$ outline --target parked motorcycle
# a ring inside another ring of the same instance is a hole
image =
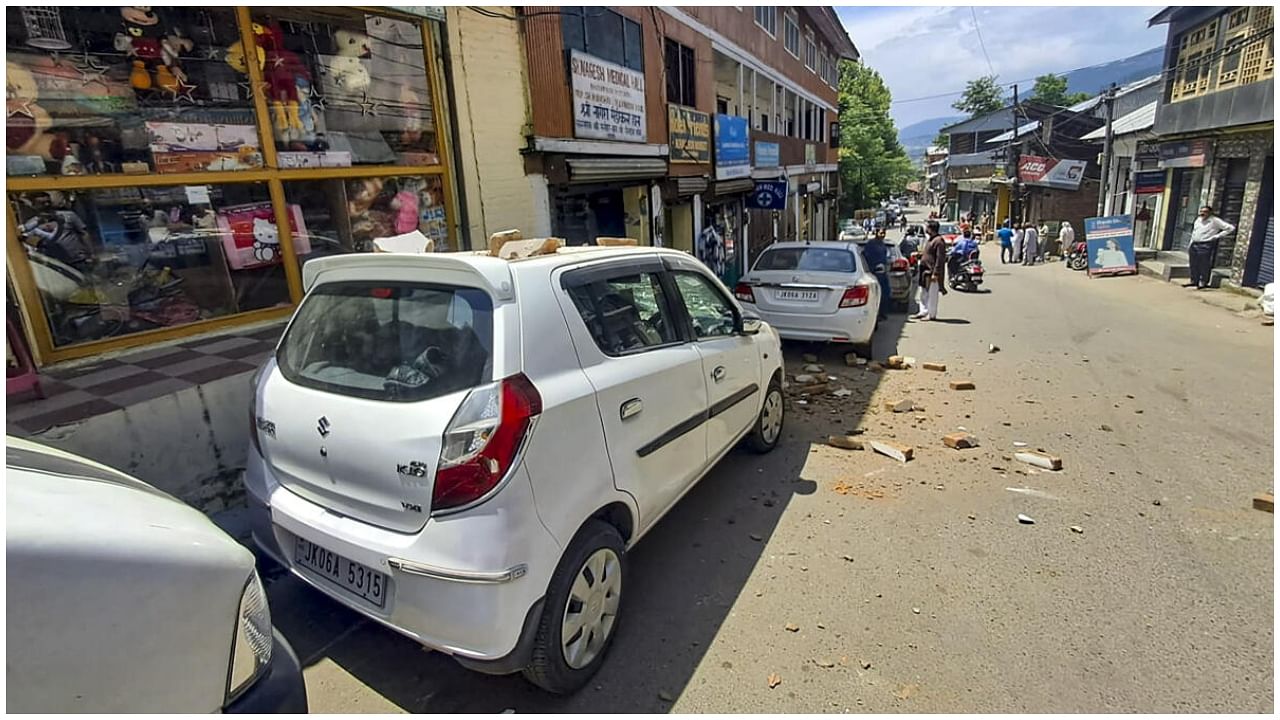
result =
[[[983,281],[985,271],[978,256],[978,252],[974,251],[963,261],[956,257],[951,260],[952,265],[949,269],[948,285],[953,289],[976,292]]]
[[[1066,259],[1067,266],[1073,270],[1085,270],[1088,266],[1088,258],[1087,243],[1083,241],[1075,243],[1068,252]]]

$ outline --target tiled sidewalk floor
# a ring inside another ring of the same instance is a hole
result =
[[[284,328],[283,323],[250,331],[205,337],[177,345],[139,351],[73,368],[42,371],[41,384],[46,397],[38,400],[31,392],[7,398],[6,430],[9,434],[26,435],[109,412],[211,381],[255,370],[271,352]]]

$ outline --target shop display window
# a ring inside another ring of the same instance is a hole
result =
[[[293,239],[300,264],[325,255],[373,251],[374,239],[400,235],[417,230],[431,240],[436,251],[456,249],[449,246],[442,181],[436,176],[399,176],[345,179],[331,179],[284,182],[286,201],[299,208],[306,221],[305,235]]]
[[[234,184],[57,191],[31,191],[9,195],[19,233],[56,347],[181,325],[247,311],[291,304],[279,239],[267,187],[263,182]],[[308,250],[306,229],[300,207],[289,206],[290,221],[300,252]]]
[[[10,7],[6,9],[7,175],[48,175],[151,174],[254,169],[263,165],[247,71],[234,12],[229,8],[170,7]]]
[[[252,31],[261,50],[257,60],[262,69],[280,168],[341,167],[369,164],[419,166],[440,164],[421,26],[414,22],[339,8],[285,8],[254,11]]]

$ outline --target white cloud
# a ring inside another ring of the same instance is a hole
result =
[[[1064,72],[1129,56],[1164,43],[1166,27],[1147,28],[1146,21],[1157,9],[1150,7],[976,7],[946,7],[838,8],[838,14],[862,54],[863,62],[883,75],[897,101],[959,91],[967,81],[989,72],[974,26],[975,11],[993,70],[1004,84],[1050,72]],[[950,105],[959,95],[908,103],[895,102],[893,113],[900,126],[931,117],[956,114]]]

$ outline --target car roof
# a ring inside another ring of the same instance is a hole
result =
[[[765,248],[765,251],[777,249],[813,248],[826,249],[835,249],[852,250],[857,244],[852,242],[830,241],[815,241],[809,242],[791,241],[789,242],[776,242],[769,245]]]

